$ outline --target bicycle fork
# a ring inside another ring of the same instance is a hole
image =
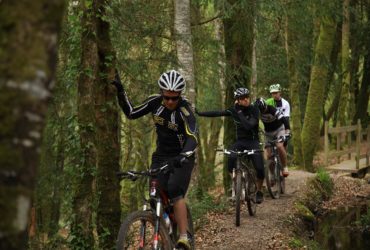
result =
[[[236,172],[235,168],[233,168],[232,177],[232,197],[235,197],[235,192],[236,178]]]
[[[146,222],[147,221],[143,220],[142,221],[140,232],[140,233],[139,250],[143,249],[145,245],[145,241],[146,229]],[[144,204],[143,209],[143,211],[146,211],[147,209],[147,204]]]

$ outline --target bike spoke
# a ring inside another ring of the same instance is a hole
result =
[[[127,235],[123,244],[124,244],[122,249],[135,249],[150,250],[154,249],[155,245],[154,244],[154,239],[156,238],[158,242],[158,247],[162,246],[161,238],[157,236],[155,236],[155,227],[151,222],[147,221],[138,220],[138,221],[133,222],[128,230]]]

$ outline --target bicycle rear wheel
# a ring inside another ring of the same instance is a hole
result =
[[[155,234],[155,218],[152,212],[148,211],[137,211],[130,214],[124,221],[121,225],[118,236],[117,245],[117,250],[136,249],[144,250],[161,249],[169,250],[173,248],[171,241],[165,227],[164,223],[161,221],[159,233],[158,238],[158,244],[157,249],[154,242]]]
[[[286,179],[283,175],[282,171],[283,169],[280,163],[277,165],[279,166],[279,170],[280,184],[280,190],[281,194],[285,194],[285,179]]]
[[[246,171],[245,185],[246,191],[246,196],[245,196],[247,204],[248,210],[248,212],[250,216],[254,216],[256,213],[257,204],[256,201],[256,193],[257,193],[256,176],[255,171],[253,167],[254,166],[250,166],[248,170],[249,171]]]
[[[236,171],[235,190],[235,217],[235,222],[236,226],[240,226],[240,221],[241,203],[242,185],[242,174],[240,170],[240,168],[239,167]]]
[[[270,160],[268,160],[265,169],[265,176],[267,188],[271,197],[274,199],[278,199],[280,196],[281,189],[280,184],[280,169],[276,164],[275,166],[274,161]]]

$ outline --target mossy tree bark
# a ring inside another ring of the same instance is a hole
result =
[[[44,0],[32,1],[11,1],[7,0],[1,2],[0,15],[0,100],[1,104],[0,113],[1,121],[0,138],[0,198],[1,202],[0,209],[1,218],[0,223],[0,249],[27,249],[27,233],[28,217],[31,206],[40,154],[41,135],[46,114],[48,101],[51,96],[51,89],[55,76],[55,70],[57,55],[57,44],[64,7],[64,1],[48,1]]]
[[[98,195],[97,218],[97,230],[99,237],[99,249],[113,249],[114,247],[120,224],[121,214],[120,209],[120,188],[118,179],[116,177],[115,173],[119,171],[119,153],[120,151],[118,139],[118,112],[116,104],[116,90],[108,82],[114,78],[114,53],[110,37],[110,25],[105,19],[107,3],[108,4],[106,0],[95,0],[96,4],[96,8],[95,15],[97,19],[96,25],[97,45],[97,49],[99,62],[98,66],[99,76],[96,83],[95,90],[95,107],[96,135],[99,141],[97,144],[97,191]]]
[[[256,5],[254,0],[241,1],[237,0],[227,0],[224,4],[225,18],[223,19],[224,27],[225,52],[226,58],[226,71],[225,90],[226,94],[225,99],[225,106],[229,107],[234,104],[233,91],[238,87],[248,87],[250,82],[252,61],[255,11]],[[235,140],[235,127],[232,119],[226,118],[224,124],[224,147],[229,147]],[[225,191],[229,189],[230,185],[230,178],[225,164],[223,180],[224,178],[224,187]],[[225,163],[227,162],[225,157]]]
[[[294,135],[292,139],[294,151],[294,156],[293,161],[296,165],[302,162],[302,157],[301,136],[300,138],[302,127],[301,119],[300,98],[300,84],[296,64],[298,53],[298,40],[296,31],[299,27],[298,19],[299,21],[299,14],[297,10],[299,10],[300,1],[296,1],[292,2],[288,2],[286,5],[286,46],[285,46],[287,55],[288,71],[290,91],[291,107],[292,134]]]
[[[311,73],[311,79],[307,102],[302,135],[302,146],[304,165],[306,170],[313,171],[313,159],[316,146],[318,142],[320,125],[322,116],[323,107],[324,99],[325,86],[330,64],[330,57],[334,42],[336,24],[334,18],[330,14],[324,15],[321,19],[320,32],[315,48],[315,55]]]
[[[353,101],[352,94],[350,90],[350,83],[351,79],[350,70],[350,66],[351,54],[349,40],[350,42],[350,9],[349,11],[350,4],[350,0],[343,0],[343,10],[342,33],[342,39],[341,58],[342,80],[342,85],[341,96],[339,104],[338,113],[338,119],[341,125],[349,125],[351,120],[347,119],[351,116],[348,109],[350,106],[350,102]]]
[[[365,34],[364,42],[365,46],[363,69],[362,72],[363,72],[362,77],[361,85],[359,93],[356,99],[357,99],[356,107],[353,122],[357,122],[357,119],[361,119],[362,125],[370,122],[368,119],[367,108],[369,104],[370,88],[370,3],[367,3],[366,7],[367,9],[367,23],[364,34]]]
[[[81,54],[80,71],[78,79],[78,94],[77,103],[78,109],[77,113],[81,152],[81,161],[76,167],[76,173],[74,191],[74,195],[72,203],[73,217],[71,229],[72,240],[71,247],[75,249],[94,249],[93,226],[92,218],[94,201],[93,190],[93,183],[96,172],[97,152],[96,153],[97,138],[94,106],[95,106],[94,90],[98,77],[98,53],[96,39],[96,14],[95,9],[96,7],[92,1],[85,0],[80,2],[83,13],[81,21],[82,32],[81,43]]]

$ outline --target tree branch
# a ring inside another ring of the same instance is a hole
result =
[[[222,14],[219,14],[207,20],[199,22],[200,23],[191,23],[191,26],[198,26],[214,21],[214,20],[219,18],[222,17]]]

